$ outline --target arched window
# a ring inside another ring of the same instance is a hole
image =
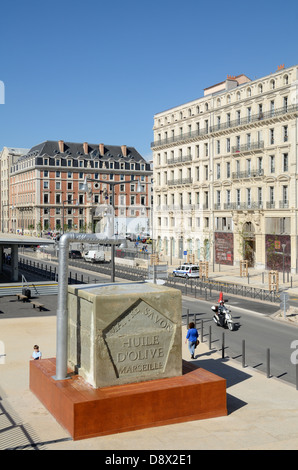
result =
[[[247,88],[247,97],[251,97],[251,88],[249,88],[251,87]]]
[[[263,86],[264,85],[260,84],[258,86],[258,91],[259,93],[263,93]]]
[[[287,85],[288,83],[288,75],[284,75],[283,80],[284,85]]]
[[[270,83],[270,87],[271,89],[275,89],[275,80],[271,80]]]

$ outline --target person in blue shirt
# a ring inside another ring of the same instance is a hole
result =
[[[199,336],[197,329],[195,328],[195,324],[192,322],[190,322],[188,326],[188,329],[186,337],[186,342],[188,339],[188,347],[191,355],[191,359],[194,359],[194,354],[197,340]]]

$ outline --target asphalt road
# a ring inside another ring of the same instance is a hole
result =
[[[256,305],[254,301],[245,300],[245,308],[243,308],[243,300],[238,298],[236,303],[233,299],[229,299],[229,305],[235,322],[237,323],[235,331],[230,331],[217,326],[212,319],[211,302],[190,299],[184,297],[183,302],[183,318],[185,323],[187,310],[189,310],[190,318],[193,319],[195,313],[196,324],[202,338],[202,332],[201,328],[203,320],[203,340],[209,345],[209,329],[211,326],[211,348],[222,351],[222,335],[224,332],[224,356],[233,358],[242,362],[242,355],[243,339],[245,342],[245,365],[255,368],[267,374],[267,349],[270,349],[270,375],[284,380],[294,384],[296,383],[296,368],[291,362],[291,355],[294,350],[291,346],[292,342],[298,339],[298,326],[285,323],[275,320],[271,316],[274,306],[270,304],[263,304],[262,313],[257,313],[256,309]],[[268,313],[264,313],[265,307]],[[199,348],[196,353],[199,354]]]
[[[298,339],[298,326],[285,324],[273,319],[271,315],[280,309],[279,304],[263,302],[233,296],[229,296],[229,303],[234,319],[237,323],[236,331],[231,332],[216,326],[212,319],[212,313],[211,308],[212,304],[217,302],[218,292],[212,290],[212,296],[208,295],[208,302],[183,296],[183,306],[184,322],[186,318],[187,308],[190,314],[196,314],[196,320],[200,330],[203,320],[203,340],[209,343],[209,329],[211,325],[211,348],[221,350],[223,340],[222,333],[224,332],[225,347],[224,351],[225,357],[231,357],[242,362],[242,355],[243,339],[245,342],[245,364],[267,373],[267,349],[270,348],[270,374],[296,384],[296,368],[291,362],[292,342]],[[28,315],[32,316],[38,314],[32,307],[20,302],[16,303],[15,299],[10,299],[1,298],[0,303],[0,319],[9,316]],[[56,315],[56,296],[51,296],[47,299],[43,295],[43,301],[48,309],[40,314],[44,315]],[[95,274],[93,270],[90,274],[90,283],[95,276],[98,282],[109,282],[109,275],[101,276],[99,271]]]

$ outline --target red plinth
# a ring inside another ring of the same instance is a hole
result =
[[[178,377],[95,389],[77,375],[72,375],[70,379],[58,381],[52,378],[56,374],[55,358],[36,361],[30,361],[30,389],[44,405],[60,424],[68,431],[74,440],[94,437],[145,428],[227,415],[226,398],[226,380],[219,377],[201,368],[196,368],[191,364],[183,361],[183,375]]]

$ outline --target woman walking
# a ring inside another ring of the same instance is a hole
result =
[[[190,322],[188,326],[188,329],[186,337],[186,342],[188,339],[188,347],[191,355],[191,359],[194,359],[194,354],[197,343],[197,342],[199,335],[194,323],[192,322]]]

